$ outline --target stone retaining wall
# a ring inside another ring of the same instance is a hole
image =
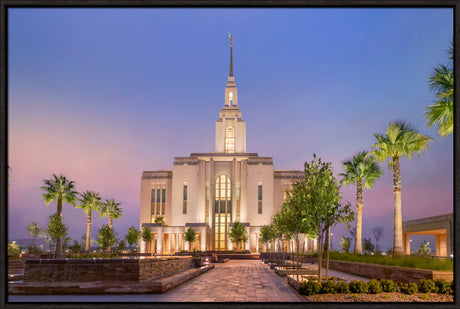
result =
[[[106,282],[117,281],[138,281],[172,274],[192,267],[192,259],[189,257],[178,258],[133,259],[78,259],[56,260],[27,260],[25,266],[23,282],[60,282],[64,281],[81,282],[89,282],[102,281]]]
[[[443,279],[449,281],[453,281],[453,272],[449,271],[437,271],[420,269],[383,265],[364,263],[330,260],[329,265],[330,269],[341,271],[370,278],[381,279],[390,279],[399,282],[409,282],[418,283],[420,279],[430,279],[434,280],[439,279]],[[326,263],[323,259],[323,266],[326,267]]]

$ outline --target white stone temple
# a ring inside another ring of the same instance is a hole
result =
[[[225,100],[215,124],[215,152],[192,153],[187,157],[174,157],[172,170],[144,171],[141,178],[140,227],[150,226],[155,238],[150,246],[140,245],[141,253],[146,251],[162,254],[170,254],[184,250],[192,250],[184,239],[184,233],[191,226],[197,234],[198,240],[192,244],[194,250],[233,250],[233,244],[229,239],[228,234],[234,221],[238,221],[244,224],[248,233],[249,239],[245,244],[245,249],[255,253],[267,250],[260,240],[260,228],[264,225],[269,224],[276,213],[280,211],[286,191],[290,190],[294,181],[304,177],[304,172],[299,170],[274,170],[273,158],[269,157],[261,157],[256,153],[246,153],[246,125],[239,106],[237,89],[233,73],[232,38],[230,35],[230,70],[225,90]],[[303,242],[306,251],[316,250],[316,242],[305,238]],[[155,223],[156,217],[164,217],[164,223]],[[286,250],[291,245],[284,243]]]

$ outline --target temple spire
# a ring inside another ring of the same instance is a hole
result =
[[[229,76],[233,76],[233,66],[232,47],[233,39],[232,35],[228,32],[228,33],[230,40],[230,65]]]

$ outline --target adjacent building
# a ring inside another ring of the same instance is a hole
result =
[[[246,148],[246,124],[239,106],[237,88],[233,74],[232,41],[230,36],[230,70],[225,90],[225,99],[215,124],[215,152],[192,153],[187,157],[175,157],[173,163],[172,170],[146,171],[142,173],[141,186],[140,227],[149,226],[153,232],[154,240],[150,246],[141,245],[141,250],[163,254],[168,254],[184,250],[233,250],[233,245],[228,236],[231,227],[236,220],[243,223],[248,233],[249,239],[244,248],[254,253],[265,249],[260,241],[260,227],[270,223],[273,217],[281,208],[286,191],[290,190],[294,181],[304,177],[304,172],[299,170],[274,170],[273,158],[260,156],[256,153],[247,153]],[[191,249],[184,238],[184,233],[190,226],[197,234],[198,238]],[[306,238],[303,243],[309,250],[316,243]],[[164,223],[155,223],[158,217],[164,218]]]

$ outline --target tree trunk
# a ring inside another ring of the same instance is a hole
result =
[[[322,262],[322,248],[323,244],[322,237],[323,239],[322,235],[321,231],[320,231],[318,239],[319,240],[318,255],[318,279],[321,284],[321,280]]]
[[[330,226],[327,231],[327,242],[326,255],[327,253],[326,260],[326,281],[328,278],[329,263],[329,259],[330,243]]]
[[[357,207],[356,230],[355,235],[355,244],[354,253],[357,254],[362,254],[362,218],[363,196],[363,181],[358,179],[357,184],[357,195],[356,199]]]
[[[87,252],[89,252],[91,248],[91,226],[92,222],[91,213],[92,212],[91,208],[89,208],[87,216],[87,229],[86,233],[85,250]]]
[[[400,162],[400,157],[393,157],[393,181],[394,203],[394,222],[393,255],[404,255],[402,235],[402,216],[401,193],[401,185]]]
[[[109,228],[111,228],[112,230],[113,226],[113,220],[112,216],[109,215],[109,219],[108,224]]]
[[[59,216],[60,216],[62,222],[62,215],[63,217],[62,210],[62,197],[60,196],[58,197],[57,206],[57,210],[56,214]],[[55,247],[55,253],[58,254],[62,254],[62,238],[60,238],[56,240]]]

